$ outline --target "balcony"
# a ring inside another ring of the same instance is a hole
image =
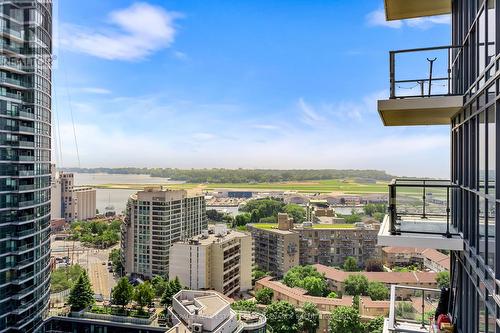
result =
[[[453,192],[459,189],[449,181],[443,180],[399,179],[394,179],[389,186],[389,212],[384,219],[378,235],[378,246],[385,246],[429,248],[436,249],[462,251],[464,247],[463,239],[453,226],[451,220],[451,200]]]
[[[453,88],[453,82],[457,80],[452,76],[453,60],[460,48],[455,46],[443,46],[426,48],[390,51],[390,99],[378,101],[378,111],[385,126],[430,125],[446,125],[451,123],[451,118],[463,105],[463,99],[462,94]],[[404,65],[405,71],[397,71],[396,63]]]
[[[423,17],[436,15],[449,14],[451,13],[451,0],[385,0],[385,8],[386,18],[388,21]]]
[[[439,301],[440,290],[436,289],[423,288],[395,285],[391,285],[391,291],[389,317],[385,319],[383,333],[393,333],[397,332],[414,333],[422,333],[437,332],[434,321],[434,317]],[[404,294],[413,294],[414,296],[404,300],[399,300],[397,294],[401,294],[402,289]]]

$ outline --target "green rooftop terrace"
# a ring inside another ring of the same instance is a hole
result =
[[[355,224],[313,224],[312,229],[351,229],[355,228]],[[276,229],[278,228],[278,224],[276,223],[253,223],[252,226],[259,229]],[[297,224],[296,223],[295,227],[301,227],[301,225]],[[305,229],[309,228],[311,227],[305,227],[307,228]]]

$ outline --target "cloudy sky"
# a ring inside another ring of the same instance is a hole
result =
[[[445,177],[449,174],[449,127],[410,127],[384,128],[376,112],[376,101],[388,95],[388,50],[444,45],[449,44],[450,28],[448,17],[391,22],[384,22],[383,1],[302,0],[252,1],[153,0],[149,1],[103,0],[72,1],[60,0],[58,4],[54,81],[54,159],[60,166],[103,167],[129,166],[199,168],[204,167],[251,168],[371,168],[387,170],[390,174]]]

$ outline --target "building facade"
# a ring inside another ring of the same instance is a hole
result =
[[[122,258],[125,269],[125,273],[145,277],[152,277],[156,275],[167,277],[169,272],[170,246],[176,242],[187,239],[200,234],[207,229],[207,222],[205,200],[202,195],[189,196],[186,190],[169,190],[150,188],[131,196],[128,202],[125,221],[122,226],[121,245]]]
[[[200,235],[187,240],[174,243],[170,250],[169,277],[178,277],[182,285],[194,290],[210,289],[215,290],[227,296],[236,295],[252,288],[252,277],[253,257],[252,240],[251,235],[227,229],[226,225],[222,224],[204,232]]]
[[[0,140],[0,332],[32,332],[40,326],[49,304],[50,270],[50,197],[51,175],[50,165],[51,159],[51,72],[52,50],[52,1],[0,1],[0,16],[2,40],[0,47]]]
[[[74,211],[73,213],[74,219],[81,220],[85,220],[95,218],[96,214],[96,189],[89,187],[75,187],[73,190],[73,205]]]
[[[405,216],[410,211],[400,208],[406,203],[398,199],[400,185],[416,187],[417,181],[411,182],[399,180],[393,181],[390,187],[390,212],[379,235],[379,245],[405,246],[441,249],[450,251],[451,292],[447,311],[457,332],[499,332],[500,302],[497,282],[500,276],[500,257],[495,255],[500,246],[496,239],[500,234],[500,224],[496,222],[496,212],[500,207],[500,190],[496,173],[499,163],[498,145],[499,129],[496,125],[499,113],[500,44],[496,41],[500,36],[499,18],[500,2],[495,0],[413,1],[404,2],[386,1],[385,13],[388,20],[415,18],[451,13],[451,38],[449,46],[395,51],[390,51],[390,99],[378,101],[378,110],[384,124],[390,126],[413,125],[450,125],[451,157],[451,179],[446,181],[420,182],[420,189],[432,192],[432,201],[424,194],[424,209],[410,218]],[[401,60],[404,55],[420,56],[420,62],[411,63],[412,73],[402,73]],[[408,74],[413,75],[419,93],[399,90],[402,76],[407,86],[410,82]],[[388,330],[397,331],[395,323],[388,322]],[[422,64],[423,70],[417,73],[417,64]],[[434,66],[434,73],[429,71],[431,61]],[[421,80],[423,72],[428,79]]]
[[[277,228],[273,229],[263,229],[256,225],[247,225],[248,230],[251,232],[254,243],[255,265],[260,269],[271,274],[276,277],[281,277],[291,268],[299,265],[299,234],[291,230],[287,227],[282,229]]]

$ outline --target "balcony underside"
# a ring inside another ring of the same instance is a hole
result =
[[[388,21],[395,20],[406,19],[430,16],[446,14],[451,14],[451,0],[384,0],[386,18]]]
[[[446,220],[428,219],[405,217],[400,221],[402,233],[397,235],[392,235],[390,231],[390,219],[388,214],[384,219],[378,235],[378,246],[405,247],[430,248],[435,249],[446,250],[463,251],[464,247],[463,239],[459,236],[454,236],[447,238],[444,233],[446,229]],[[454,230],[449,231],[454,232]]]
[[[463,96],[438,96],[436,97],[428,97],[381,100],[378,101],[378,111],[385,126],[398,126],[421,125],[447,125],[451,123],[451,117],[463,107]]]
[[[421,324],[417,323],[410,323],[404,322],[400,323],[399,322],[397,326],[393,328],[389,328],[389,319],[385,319],[383,330],[383,333],[395,333],[399,332],[410,333],[429,333],[429,327],[427,326],[423,328]]]

